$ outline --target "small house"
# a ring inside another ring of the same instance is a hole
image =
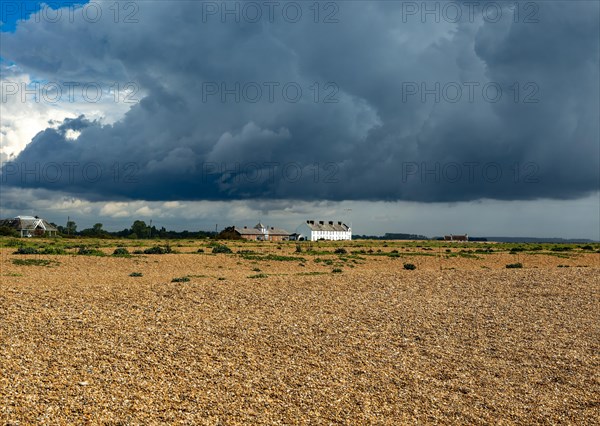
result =
[[[283,229],[275,227],[268,227],[259,222],[258,224],[251,228],[246,226],[242,227],[238,227],[234,226],[227,228],[223,231],[223,234],[231,235],[238,238],[257,241],[289,241],[291,233]]]
[[[18,216],[11,219],[5,219],[0,221],[0,226],[8,227],[14,229],[19,233],[21,237],[44,236],[56,236],[58,231],[57,228],[45,220],[36,216]]]

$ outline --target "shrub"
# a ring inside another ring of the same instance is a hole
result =
[[[581,248],[582,250],[593,251],[593,246],[589,245],[583,245],[585,246],[581,246]]]
[[[130,256],[130,255],[129,251],[125,248],[118,248],[114,250],[113,255],[114,256],[124,256],[122,257]]]
[[[205,252],[203,248],[199,248],[197,251],[197,253],[204,253]]]
[[[36,248],[27,246],[20,246],[13,254],[27,255],[30,254],[40,254],[38,250]]]
[[[143,275],[142,273],[138,272],[133,272],[128,275],[131,277],[142,277]]]
[[[347,254],[347,250],[346,249],[341,247],[342,248],[339,248],[335,249],[334,253],[337,254]]]
[[[332,271],[332,273],[341,273],[344,271],[340,268],[334,268]]]
[[[416,266],[414,264],[410,263],[405,263],[403,266],[404,269],[407,270],[415,270],[416,268]]]
[[[66,252],[63,248],[57,247],[46,247],[40,252],[43,254],[50,254],[59,255],[66,254]]]
[[[144,254],[160,254],[158,255],[165,254],[173,252],[172,251],[169,245],[168,245],[164,247],[160,246],[154,246],[150,248],[148,248],[143,251]]]
[[[189,282],[190,280],[190,278],[186,277],[181,277],[177,278],[174,278],[170,281],[173,282]]]
[[[1,226],[0,229],[0,235],[2,236],[19,237],[19,233],[14,229],[10,227],[5,226]]]
[[[228,246],[219,244],[213,247],[212,252],[212,253],[217,254],[227,254],[232,253],[232,251]]]
[[[521,262],[517,263],[508,264],[507,263],[506,268],[512,269],[510,268],[522,268],[523,266]]]
[[[300,244],[296,244],[295,251],[296,253],[300,253],[302,252],[302,248]]]
[[[104,256],[105,254],[101,251],[97,249],[84,246],[80,246],[77,253],[78,255],[95,256]]]

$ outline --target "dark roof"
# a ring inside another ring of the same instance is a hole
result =
[[[337,222],[331,221],[327,222],[323,221],[319,221],[307,220],[306,225],[313,231],[322,231],[347,232],[350,228],[345,224],[339,221]]]
[[[234,231],[242,235],[264,235],[262,231],[258,228],[258,224],[255,228],[247,228],[234,227]],[[283,229],[274,227],[265,227],[269,235],[283,235],[288,236],[292,234]]]

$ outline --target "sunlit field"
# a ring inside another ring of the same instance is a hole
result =
[[[145,424],[168,423],[195,424],[359,424],[440,423],[468,424],[551,423],[591,424],[600,422],[600,245],[457,243],[431,241],[265,242],[186,240],[3,239],[1,243],[0,320],[0,419],[3,424]]]

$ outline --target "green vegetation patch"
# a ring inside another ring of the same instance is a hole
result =
[[[246,260],[267,261],[286,261],[305,262],[305,258],[297,256],[274,255],[274,254],[261,255],[257,254],[241,254],[242,258]]]
[[[316,271],[312,272],[300,272],[295,275],[302,276],[309,276],[324,275],[327,273],[323,272],[319,272]]]
[[[143,254],[152,254],[159,255],[173,253],[173,251],[170,246],[170,245],[167,244],[166,246],[154,246],[150,248],[143,250]]]
[[[116,257],[130,257],[131,255],[127,249],[122,247],[115,249],[112,255]]]
[[[227,246],[222,244],[218,244],[214,246],[213,245],[212,253],[215,254],[228,254],[232,253],[232,250]]]
[[[14,259],[12,260],[13,264],[20,266],[42,266],[51,267],[59,265],[60,263],[56,261],[44,259]]]
[[[84,246],[80,246],[77,252],[78,255],[93,256],[105,256],[105,253],[98,249]]]
[[[248,276],[248,278],[253,279],[258,279],[267,278],[268,276],[269,275],[262,273],[257,274]]]

